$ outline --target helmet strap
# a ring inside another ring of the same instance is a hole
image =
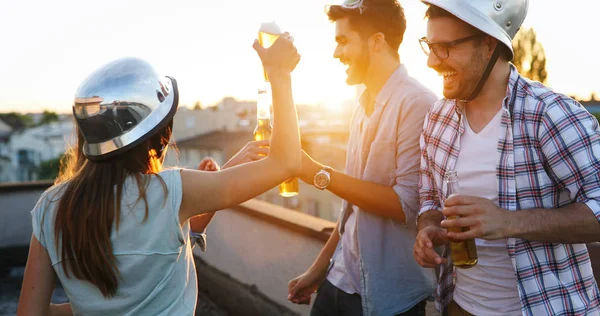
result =
[[[476,98],[485,84],[500,54],[500,43],[498,43],[495,48],[493,53],[484,71],[479,79],[477,84],[469,96],[465,99],[460,100],[461,103],[466,103]]]

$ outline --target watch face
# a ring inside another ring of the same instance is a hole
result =
[[[314,181],[315,179],[315,185],[318,187],[322,188],[327,186],[329,182],[329,178],[326,174],[320,173],[316,175]]]

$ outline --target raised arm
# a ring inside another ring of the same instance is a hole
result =
[[[298,62],[300,57],[288,35],[284,34],[270,48],[264,49],[256,41],[254,47],[261,59],[271,81],[271,86],[273,101],[274,122],[269,156],[265,159],[240,165],[217,172],[204,172],[185,169],[181,171],[183,190],[182,204],[180,210],[180,218],[183,222],[188,218],[195,215],[231,207],[263,193],[285,180],[296,175],[300,171],[302,155],[296,110],[293,101],[291,83],[291,72]]]

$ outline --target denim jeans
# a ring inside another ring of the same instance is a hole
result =
[[[348,294],[333,285],[329,281],[325,280],[320,286],[311,310],[310,316],[363,316],[361,298],[359,294]],[[426,301],[422,301],[406,312],[395,315],[397,316],[425,316],[425,309]]]

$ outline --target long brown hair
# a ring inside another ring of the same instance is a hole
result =
[[[148,206],[146,196],[146,189],[149,178],[143,175],[155,175],[162,170],[162,164],[171,135],[172,121],[150,138],[128,151],[108,160],[95,162],[85,158],[82,151],[83,135],[77,129],[77,145],[67,151],[62,163],[62,170],[56,182],[64,184],[56,212],[55,231],[56,248],[62,260],[62,266],[68,278],[71,272],[75,278],[90,282],[98,288],[106,299],[115,295],[119,282],[119,273],[110,237],[114,223],[118,231],[119,225],[123,184],[128,175],[135,177],[139,190],[138,202],[143,199],[145,205],[144,222],[148,216]],[[167,188],[163,180],[159,178],[166,192]]]

